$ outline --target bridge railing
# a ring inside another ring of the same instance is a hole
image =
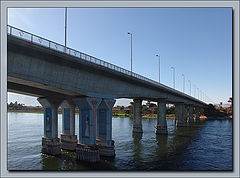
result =
[[[14,27],[8,25],[8,35],[23,39],[24,40],[30,42],[30,43],[40,45],[44,47],[49,48],[56,51],[68,54],[68,55],[76,57],[80,59],[88,61],[92,63],[100,65],[118,72],[123,73],[132,77],[136,78],[152,83],[156,85],[163,86],[168,89],[177,92],[179,91],[177,91],[171,88],[157,82],[153,80],[140,75],[115,65],[99,59],[95,57],[89,55],[70,48],[64,46],[60,44],[41,37]],[[180,92],[178,93],[180,93],[189,97],[192,97]]]

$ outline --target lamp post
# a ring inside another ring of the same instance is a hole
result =
[[[130,46],[131,50],[130,49],[131,52],[131,76],[132,74],[132,33],[128,32],[128,33],[131,37],[131,48]]]
[[[185,76],[186,75],[182,74],[183,78],[183,92],[185,92]]]
[[[199,98],[199,88],[197,88],[198,96],[198,100]]]
[[[64,49],[66,53],[66,49],[67,37],[67,8],[65,8],[65,48]]]
[[[196,85],[194,83],[194,97],[196,97]]]
[[[191,81],[189,79],[188,81],[190,85],[190,97],[191,95]]]
[[[175,90],[175,69],[176,68],[172,67],[169,69],[173,69],[173,86]]]
[[[159,84],[160,82],[160,55],[157,54],[156,56],[159,58]]]

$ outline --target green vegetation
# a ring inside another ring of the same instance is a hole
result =
[[[8,106],[8,112],[12,112],[31,113],[43,113],[44,111],[43,107],[39,106],[25,106],[24,104],[18,103],[17,102],[13,103],[12,102],[6,106]],[[112,109],[112,116],[115,117],[119,117],[123,118],[128,117],[133,118],[133,102],[131,102],[129,106],[126,107],[122,106],[117,106]],[[144,105],[142,105],[142,118],[157,118],[157,105],[153,103],[148,102]],[[174,118],[174,107],[172,106],[166,108],[166,117],[169,118]],[[77,107],[74,113],[79,114],[79,111]],[[58,110],[58,113],[61,114],[61,106]]]

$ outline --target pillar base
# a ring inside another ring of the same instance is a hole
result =
[[[156,128],[155,133],[158,134],[168,134],[167,128],[166,127],[156,126]]]
[[[96,139],[96,144],[97,144],[99,148],[99,152],[100,156],[113,157],[115,157],[114,141],[115,140],[106,140]]]
[[[141,126],[133,126],[132,131],[133,132],[138,133],[142,133],[143,131]]]
[[[61,148],[65,150],[74,151],[76,150],[77,144],[77,135],[73,135],[61,134]]]
[[[176,121],[176,126],[179,127],[185,127],[187,125],[185,124],[187,123],[183,122]]]
[[[100,158],[99,149],[97,145],[90,146],[83,144],[78,143],[76,149],[76,157],[77,161],[85,161],[93,163],[100,161]]]
[[[60,139],[58,138],[53,138],[45,137],[46,136],[42,137],[42,150],[41,152],[45,154],[56,155],[60,155],[61,153],[61,148]]]

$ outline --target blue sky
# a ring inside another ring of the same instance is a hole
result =
[[[183,79],[182,74],[185,74],[185,93],[189,94],[190,88],[188,80],[191,80],[191,93],[194,97],[194,90],[195,86],[205,93],[213,102],[218,103],[220,102],[227,103],[228,98],[232,96],[232,8],[68,8],[68,15],[67,46],[130,70],[130,36],[126,33],[131,32],[133,35],[133,72],[140,74],[154,80],[158,81],[158,59],[155,54],[159,54],[161,58],[161,65],[160,74],[162,83],[173,88],[173,76],[171,67],[174,67],[176,71],[176,89],[182,91],[183,87]],[[8,24],[59,43],[64,44],[64,8],[28,8],[14,8],[8,10]],[[9,97],[8,102],[17,100],[28,105],[39,105],[35,98],[9,93]],[[129,101],[121,100],[116,103],[122,105],[126,105]]]

